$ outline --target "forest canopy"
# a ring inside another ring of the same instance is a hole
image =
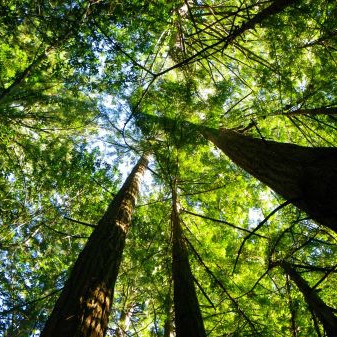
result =
[[[5,0],[0,2],[0,254],[0,337],[99,337],[154,336],[158,337],[245,336],[337,336],[337,198],[337,2],[329,0],[122,0],[86,0],[58,1]]]

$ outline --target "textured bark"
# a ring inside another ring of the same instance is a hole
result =
[[[106,332],[113,295],[114,288],[120,264],[125,243],[125,239],[131,222],[132,213],[139,190],[139,183],[147,164],[147,157],[142,157],[129,176],[120,190],[112,201],[90,237],[85,247],[77,259],[67,282],[40,337],[103,337]]]
[[[302,210],[315,220],[337,232],[337,148],[313,148],[253,138],[230,130],[223,129],[217,130],[204,128],[200,130],[204,136],[211,141],[239,166],[281,195]]]
[[[283,262],[279,264],[297,286],[300,291],[303,295],[309,307],[322,324],[326,333],[328,337],[337,337],[337,318],[334,314],[332,309],[323,302],[314,289],[312,289],[306,281],[288,262]]]
[[[175,328],[176,326],[176,337],[206,337],[204,326],[194,285],[194,281],[189,262],[187,249],[184,241],[183,241],[181,224],[180,223],[176,192],[174,186],[173,191],[172,219],[173,241],[173,246],[172,250],[173,260],[172,267],[174,290]]]

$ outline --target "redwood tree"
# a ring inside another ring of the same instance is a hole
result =
[[[188,336],[193,337],[205,337],[206,335],[194,285],[194,280],[189,261],[187,248],[183,238],[181,223],[179,216],[179,209],[176,190],[176,185],[174,184],[172,191],[172,210],[171,217],[173,237],[172,258],[172,268],[174,288],[174,299],[175,317],[176,337],[184,337]]]
[[[319,147],[314,148],[254,138],[234,131],[223,129],[217,130],[204,128],[201,133],[219,148],[239,166],[281,195],[302,210],[308,213],[313,219],[337,232],[337,148]]]
[[[143,156],[134,168],[100,220],[76,262],[52,313],[49,318],[41,335],[43,337],[73,337],[77,336],[86,337],[102,337],[106,333],[116,279],[121,261],[126,237],[131,221],[133,210],[139,190],[139,184],[148,162],[147,157]]]
[[[337,149],[330,147],[306,147],[288,143],[284,143],[255,138],[236,131],[221,128],[215,129],[196,125],[187,121],[181,122],[165,117],[159,117],[140,113],[138,118],[144,123],[146,119],[148,124],[155,123],[169,132],[173,132],[177,129],[183,128],[187,141],[196,141],[198,132],[212,142],[219,148],[236,164],[298,207],[315,220],[337,232]]]
[[[318,295],[316,289],[310,287],[307,281],[293,268],[291,264],[285,261],[278,263],[284,271],[297,286],[303,295],[310,309],[321,322],[326,332],[328,337],[333,337],[337,336],[337,318],[334,313],[332,308],[327,305]]]

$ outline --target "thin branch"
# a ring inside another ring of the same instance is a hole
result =
[[[4,315],[3,316],[14,312],[14,311],[23,307],[23,306],[27,306],[43,300],[54,295],[55,294],[63,290],[63,286],[61,289],[54,290],[54,291],[44,296],[34,300],[23,303],[24,304],[17,305],[11,308],[0,312],[0,315]]]
[[[337,267],[337,265],[335,266],[331,269],[327,271],[323,277],[312,287],[312,290],[316,289],[330,274],[336,271]]]
[[[227,290],[224,286],[223,284],[215,275],[205,263],[199,254],[189,240],[185,237],[185,239],[188,244],[191,248],[193,252],[200,264],[204,267],[206,271],[214,280],[220,287],[231,301],[242,316],[248,323],[257,335],[260,335],[256,329],[254,324],[250,319],[243,311],[240,307],[237,300],[234,298],[232,296]]]
[[[289,199],[277,207],[270,213],[259,223],[257,227],[255,227],[253,231],[248,235],[246,236],[240,246],[234,265],[232,273],[234,273],[238,262],[238,260],[243,249],[245,243],[253,234],[257,235],[255,233],[276,213],[283,208],[290,204],[294,201],[293,199]]]
[[[76,220],[72,218],[65,216],[63,216],[63,218],[72,222],[80,224],[86,226],[93,228],[96,228],[96,225],[90,224],[82,221]]]
[[[276,14],[280,12],[285,8],[295,3],[297,0],[275,0],[272,4],[258,13],[251,19],[241,25],[241,27],[235,27],[229,35],[213,44],[206,47],[182,61],[156,74],[157,77],[162,75],[174,69],[179,68],[192,62],[193,62],[208,51],[212,49],[215,50],[206,56],[210,56],[227,48],[228,45],[236,38],[241,35],[246,31],[253,28],[260,23],[270,16]],[[220,46],[220,48],[215,48]]]
[[[240,227],[232,224],[224,220],[217,219],[206,216],[189,211],[183,207],[182,212],[195,216],[199,217],[204,219],[214,221],[212,222],[222,223],[236,229],[250,233],[251,235],[255,235],[262,238],[268,239],[267,237],[259,234],[254,233],[254,232],[249,230],[245,228]]]
[[[200,284],[197,279],[193,276],[194,281],[204,296],[210,304],[215,311],[216,311],[216,307],[215,306],[205,291]]]

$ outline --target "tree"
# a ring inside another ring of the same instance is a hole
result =
[[[302,293],[309,307],[322,323],[325,331],[329,337],[336,336],[337,326],[337,318],[333,312],[333,309],[324,303],[319,297],[315,289],[311,288],[308,284],[302,277],[291,265],[291,264],[285,261],[278,263],[290,277],[293,282],[295,283]]]
[[[335,192],[337,187],[337,175],[336,166],[337,150],[334,148],[307,148],[291,144],[279,143],[262,139],[257,139],[229,130],[222,129],[215,133],[206,129],[203,134],[222,150],[238,165],[298,207],[308,213],[313,219],[337,232],[336,224],[337,220],[336,208],[337,202],[337,197]]]
[[[268,140],[250,137],[234,130],[222,129],[218,130],[197,125],[184,121],[177,121],[167,118],[141,114],[138,118],[138,122],[146,133],[151,127],[151,123],[155,123],[168,132],[178,128],[182,129],[187,139],[194,140],[198,138],[197,132],[201,134],[224,152],[233,162],[278,193],[290,202],[309,214],[313,219],[337,232],[336,223],[336,207],[337,201],[335,193],[337,186],[337,173],[335,169],[336,165],[337,152],[336,148],[320,147],[304,147],[293,144],[281,143]],[[148,126],[142,124],[142,119],[147,119]]]
[[[181,223],[179,216],[179,207],[177,198],[176,181],[172,181],[172,232],[173,236],[172,239],[173,243],[172,254],[172,273],[174,288],[174,301],[175,315],[176,337],[188,336],[207,336],[205,331],[197,297],[195,292],[193,275],[189,264],[187,248],[183,238]]]
[[[113,297],[114,286],[116,281],[124,247],[126,235],[130,225],[133,208],[138,194],[140,179],[147,165],[147,157],[142,157],[129,176],[120,190],[114,198],[89,239],[85,247],[78,258],[50,317],[43,331],[41,336],[81,336],[105,336]]]

